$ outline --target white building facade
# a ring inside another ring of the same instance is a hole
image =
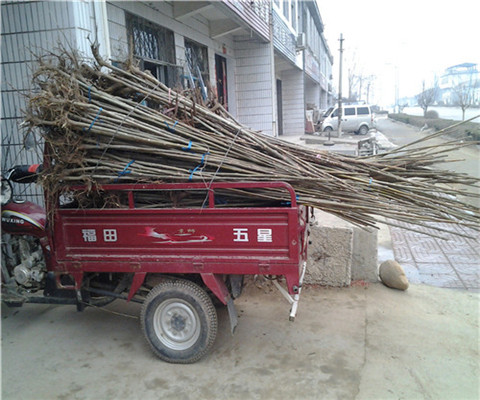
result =
[[[60,44],[75,49],[88,57],[90,42],[96,39],[99,43],[102,56],[114,63],[123,61],[131,55],[139,61],[141,68],[150,70],[157,78],[172,88],[195,85],[212,90],[231,114],[243,124],[270,136],[299,134],[304,132],[307,106],[325,110],[333,102],[331,74],[333,59],[323,34],[323,24],[316,1],[288,0],[271,0],[171,1],[129,1],[81,0],[73,2],[39,1],[3,1],[1,6],[2,22],[2,58],[1,62],[2,100],[1,128],[2,132],[2,172],[15,164],[41,163],[41,146],[40,139],[25,146],[20,125],[25,104],[24,94],[31,90],[30,81],[35,65],[35,55],[54,50]],[[26,189],[26,195],[41,196],[33,186]]]
[[[468,102],[475,106],[480,105],[480,73],[477,64],[473,63],[463,63],[447,68],[439,80],[440,97],[439,101],[444,105],[457,105],[459,95],[463,97],[465,102],[465,96],[468,96]]]

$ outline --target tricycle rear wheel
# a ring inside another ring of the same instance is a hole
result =
[[[143,305],[141,315],[141,321],[142,329],[146,338],[156,355],[163,360],[172,363],[192,363],[197,361],[209,351],[215,341],[217,330],[217,316],[216,311],[209,296],[201,287],[190,281],[175,279],[162,282],[153,288],[147,296]]]

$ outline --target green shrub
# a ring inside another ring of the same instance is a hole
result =
[[[415,116],[402,113],[396,114],[389,114],[388,117],[395,120],[421,128],[427,124],[427,126],[435,131],[445,129],[460,122],[452,120],[437,118],[426,118],[422,116]],[[465,138],[472,141],[480,141],[480,123],[468,122],[448,130],[445,133],[449,136],[456,139]]]
[[[439,118],[438,112],[434,110],[428,110],[425,115],[425,118],[430,119],[435,119]]]

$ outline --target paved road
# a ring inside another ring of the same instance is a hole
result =
[[[418,128],[394,121],[388,118],[377,118],[377,129],[383,133],[390,141],[396,145],[401,146],[420,139],[428,135],[428,132],[421,132]],[[461,148],[452,152],[450,159],[460,160],[458,161],[439,164],[441,168],[449,169],[468,174],[476,177],[480,177],[480,161],[479,157],[480,153],[478,146],[470,146]],[[437,144],[447,141],[441,138],[433,138],[430,143]]]
[[[293,323],[288,320],[289,305],[276,290],[268,286],[263,290],[251,284],[235,302],[239,315],[239,324],[233,337],[229,331],[228,315],[225,307],[218,308],[219,333],[211,353],[197,364],[181,365],[164,363],[154,356],[142,335],[138,320],[91,307],[78,314],[72,306],[38,305],[30,304],[18,309],[2,308],[2,400],[158,400],[251,400],[298,399],[307,400],[330,399],[362,400],[383,399],[446,399],[479,400],[478,327],[478,293],[447,290],[415,284],[405,292],[374,285],[346,288],[306,288],[302,293],[297,318]],[[140,305],[116,301],[107,310],[138,316]]]
[[[422,283],[433,286],[465,289],[478,291],[480,287],[480,233],[471,229],[453,225],[432,224],[430,228],[421,228],[406,224],[390,221],[398,223],[399,227],[391,227],[390,230],[395,258],[404,268],[411,283]],[[392,143],[401,146],[419,139],[426,135],[416,128],[390,120],[386,118],[378,120],[377,127]],[[460,149],[452,153],[452,157],[464,160],[453,163],[441,164],[440,168],[448,168],[475,176],[480,178],[479,167],[479,151],[474,146]],[[445,240],[429,236],[427,233],[442,234],[435,228],[449,228],[461,234],[470,236],[469,238],[451,234],[444,234]],[[444,139],[435,139],[435,143],[439,143]],[[416,232],[411,229],[417,229],[421,232]]]

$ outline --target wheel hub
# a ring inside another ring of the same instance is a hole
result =
[[[179,332],[185,329],[186,325],[186,318],[181,316],[181,315],[176,314],[172,316],[171,321],[171,325],[173,329]]]
[[[170,299],[162,303],[157,309],[154,314],[154,326],[155,332],[158,338],[163,344],[171,349],[178,350],[186,350],[195,344],[200,335],[200,321],[196,310],[188,303],[180,299]]]

